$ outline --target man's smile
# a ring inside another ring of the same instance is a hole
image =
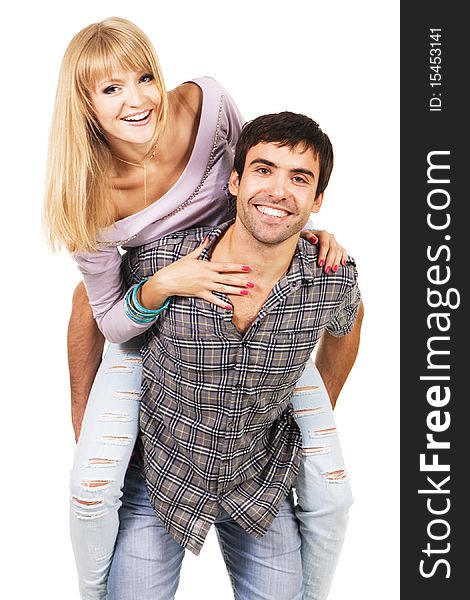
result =
[[[273,222],[278,222],[283,219],[293,214],[293,212],[285,207],[278,204],[269,203],[264,200],[253,200],[252,204],[258,212],[266,218],[262,220],[267,220]]]

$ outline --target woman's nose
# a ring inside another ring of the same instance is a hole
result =
[[[130,106],[134,107],[138,107],[142,105],[143,99],[143,95],[138,85],[134,85],[129,87],[128,91],[127,102]]]

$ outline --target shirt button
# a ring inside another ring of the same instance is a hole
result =
[[[231,429],[233,429],[235,426],[235,421],[230,421],[228,424],[228,428]]]

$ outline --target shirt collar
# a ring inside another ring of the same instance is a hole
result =
[[[289,283],[296,281],[304,281],[308,283],[312,283],[315,277],[318,276],[317,269],[318,247],[309,242],[301,237],[298,241],[297,247],[290,266],[286,274]],[[199,260],[210,260],[214,246],[221,237],[235,221],[235,218],[209,231],[207,235],[209,242],[199,256]]]
[[[212,229],[208,232],[206,237],[210,238],[209,239],[209,243],[204,249],[199,256],[199,260],[210,260],[213,250],[215,244],[229,227],[235,222],[235,218]]]

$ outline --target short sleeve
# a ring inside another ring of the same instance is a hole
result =
[[[352,275],[350,284],[337,310],[328,324],[326,328],[329,333],[335,337],[341,337],[350,333],[353,327],[361,300],[361,295],[357,280],[357,271],[354,265],[348,265],[348,269]]]

